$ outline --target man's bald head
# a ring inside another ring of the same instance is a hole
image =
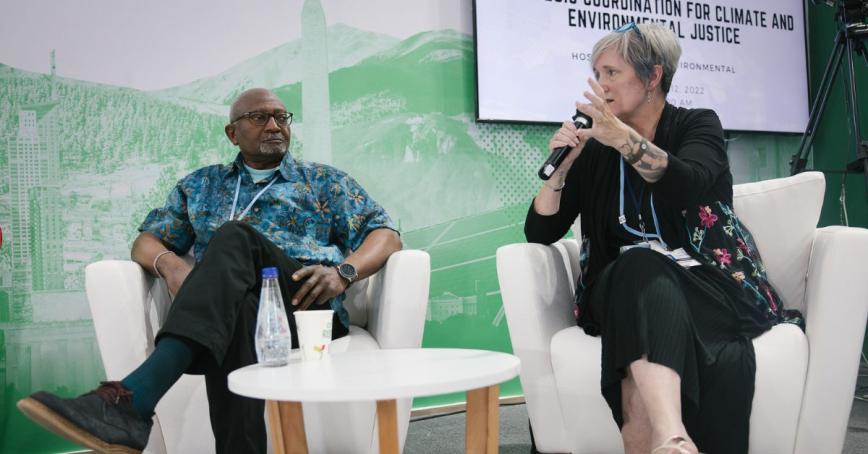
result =
[[[241,115],[252,110],[252,106],[258,105],[264,101],[276,101],[283,106],[283,102],[269,90],[264,88],[252,88],[240,93],[231,106],[229,114],[229,118],[230,122],[234,121]]]
[[[234,145],[238,146],[246,164],[259,169],[276,167],[288,150],[290,140],[290,130],[288,121],[292,117],[286,110],[284,103],[269,90],[262,88],[254,88],[242,92],[231,105],[230,112],[230,121],[224,128],[227,137]],[[253,112],[258,113],[253,117],[240,117]],[[274,115],[282,114],[280,122]],[[261,124],[264,117],[265,123]]]

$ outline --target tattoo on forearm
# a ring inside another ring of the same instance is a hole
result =
[[[644,138],[643,138],[637,134],[631,132],[626,142],[621,147],[620,151],[628,164],[634,165],[641,160],[647,149],[647,143]]]
[[[643,179],[649,182],[654,182],[660,179],[668,165],[668,154],[644,138],[634,131],[631,131],[627,141],[617,149],[624,157],[625,161],[634,167]]]

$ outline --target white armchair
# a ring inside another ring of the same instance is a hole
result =
[[[136,263],[129,261],[101,261],[86,266],[86,289],[101,355],[107,377],[119,381],[142,362],[153,349],[153,340],[166,316],[171,302],[163,281],[151,277]],[[403,250],[392,255],[383,269],[374,275],[351,286],[345,302],[351,322],[349,335],[333,342],[330,348],[333,352],[395,348],[418,348],[421,344],[430,280],[430,258],[426,252],[415,250]],[[210,425],[204,380],[202,376],[184,375],[157,405],[153,428],[146,452],[155,453],[214,453],[214,440]],[[378,452],[375,421],[376,402],[341,404],[303,404],[307,442],[311,453],[328,452]],[[399,444],[403,447],[409,422],[411,399],[398,400]],[[327,427],[341,427],[337,433]]]
[[[757,359],[756,385],[750,424],[750,454],[795,454],[840,453],[843,446],[868,314],[868,229],[833,226],[816,229],[826,181],[820,172],[807,172],[795,176],[735,186],[734,210],[753,234],[771,280],[787,307],[801,309],[807,320],[806,334],[793,325],[781,324],[753,340]],[[520,376],[537,450],[546,453],[623,453],[619,431],[600,392],[600,339],[586,335],[574,324],[573,311],[575,268],[578,263],[578,248],[575,240],[562,240],[554,245],[516,244],[501,247],[497,252],[498,276],[513,348],[523,365]]]

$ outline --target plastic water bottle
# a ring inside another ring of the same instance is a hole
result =
[[[255,346],[258,363],[267,366],[281,366],[287,364],[291,348],[291,333],[277,278],[277,268],[270,267],[262,269],[262,284],[257,319],[255,337]]]

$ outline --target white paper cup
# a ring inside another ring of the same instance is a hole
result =
[[[301,349],[303,360],[317,360],[321,359],[329,354],[328,347],[331,341],[332,331],[333,310],[315,310],[295,311],[294,316],[298,333],[299,347]]]

